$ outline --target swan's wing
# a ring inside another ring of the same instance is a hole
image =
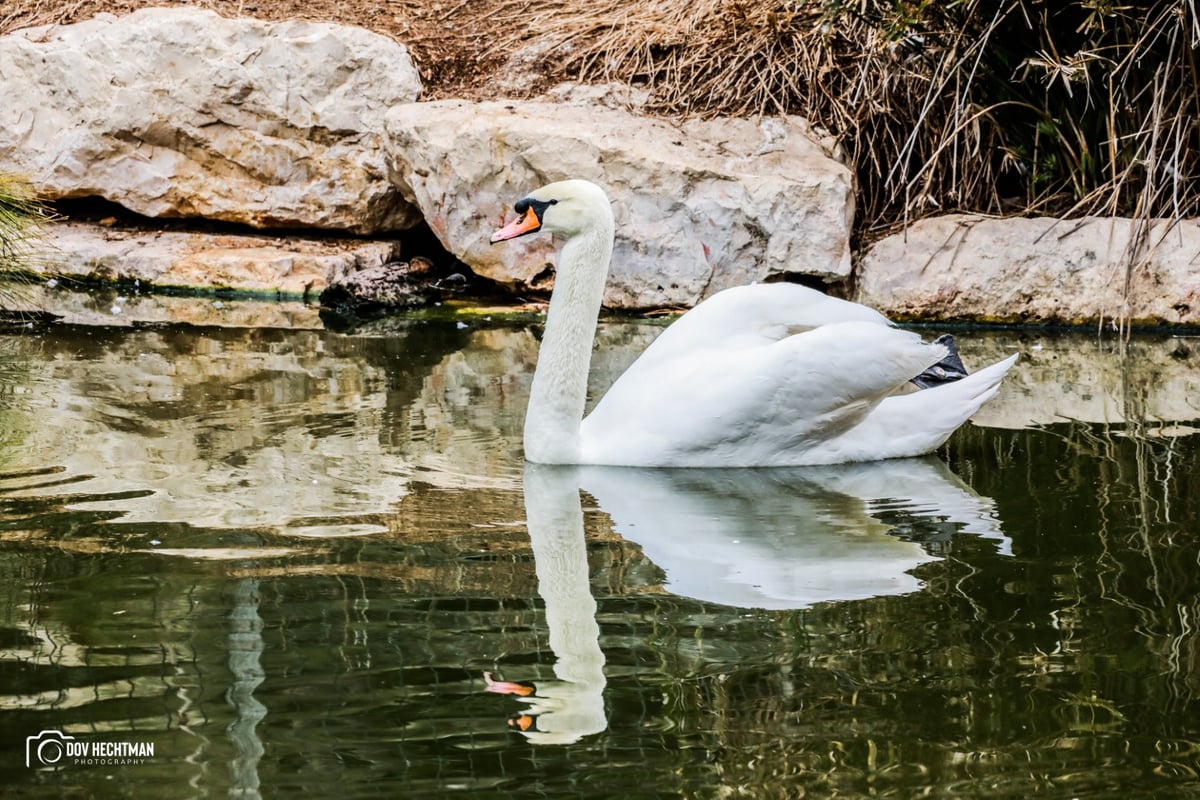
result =
[[[630,465],[726,466],[801,463],[803,451],[840,435],[862,421],[885,396],[945,355],[944,346],[922,342],[919,335],[871,322],[841,322],[755,346],[680,349],[650,360],[640,359],[612,387],[581,426],[585,462]]]
[[[783,283],[738,286],[719,292],[696,306],[670,325],[646,350],[639,359],[655,363],[693,355],[700,351],[731,350],[760,347],[824,325],[854,321],[891,325],[885,316],[867,306],[828,296],[808,287]]]
[[[979,370],[959,380],[915,392],[887,397],[858,425],[837,442],[839,460],[863,460],[882,457],[904,457],[928,453],[946,441],[952,433],[998,392],[1003,378],[1019,357],[1014,355]],[[880,454],[880,443],[886,443],[887,453]]]

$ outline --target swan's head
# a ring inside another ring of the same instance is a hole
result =
[[[514,204],[514,209],[519,216],[493,233],[490,240],[493,244],[542,230],[571,237],[606,220],[611,220],[612,213],[609,199],[600,187],[588,181],[575,179],[557,182],[545,186],[527,195]]]

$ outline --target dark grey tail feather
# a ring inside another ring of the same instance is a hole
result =
[[[921,389],[929,388],[964,379],[969,374],[962,361],[952,335],[945,334],[935,339],[935,344],[944,345],[948,351],[947,355],[941,360],[910,381]]]

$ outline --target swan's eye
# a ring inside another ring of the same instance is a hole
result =
[[[523,215],[532,209],[536,217],[540,219],[544,216],[545,210],[550,206],[558,203],[558,199],[552,199],[544,201],[526,197],[518,201],[514,206],[514,210],[518,213]]]

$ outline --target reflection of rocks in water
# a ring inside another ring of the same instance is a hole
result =
[[[284,534],[296,520],[387,511],[403,496],[428,432],[412,412],[426,402],[440,407],[450,402],[437,372],[447,356],[460,357],[471,336],[453,325],[413,325],[402,334],[373,339],[311,331],[168,328],[139,331],[109,328],[56,332],[39,340],[39,364],[26,413],[39,419],[23,439],[27,459],[43,452],[47,462],[65,465],[72,473],[94,475],[94,491],[151,490],[154,495],[120,505],[134,519],[187,522],[202,526],[282,526]]]
[[[0,333],[12,332],[19,333],[30,328],[41,327],[59,320],[61,316],[48,311],[32,308],[25,310],[15,310],[0,308]]]
[[[1142,335],[1124,343],[1116,335],[1099,336],[1081,333],[1044,335],[1030,332],[1003,332],[972,337],[962,348],[970,363],[985,363],[1018,349],[1023,355],[1006,378],[1002,391],[973,417],[974,423],[990,427],[1018,428],[1073,420],[1112,423],[1139,421],[1151,426],[1200,419],[1200,358],[1191,355],[1193,346],[1187,337]]]
[[[52,314],[63,324],[103,327],[189,326],[200,327],[295,329],[320,329],[321,323],[316,308],[298,300],[277,301],[237,298],[223,292],[215,294],[144,294],[137,283],[86,285],[64,279],[55,281],[53,286],[45,284],[26,287],[28,304]]]
[[[97,493],[152,489],[155,495],[121,505],[142,519],[191,523],[201,529],[234,525],[278,527],[291,535],[320,535],[308,522],[344,517],[357,527],[363,515],[391,513],[408,493],[414,475],[433,486],[513,487],[521,460],[520,440],[529,382],[537,354],[537,326],[509,327],[476,318],[429,320],[392,315],[346,336],[318,330],[198,327],[53,329],[35,340],[17,336],[28,364],[5,429],[21,432],[22,457],[95,476]],[[1001,332],[984,335],[958,334],[968,367],[1019,349],[1025,354],[999,396],[975,418],[982,425],[1023,425],[1064,416],[1085,418],[1143,409],[1152,416],[1185,421],[1200,416],[1192,407],[1200,394],[1187,340],[1134,340],[1125,358],[1085,336],[1049,337]],[[600,326],[588,394],[592,403],[662,329],[660,324],[609,322]],[[938,537],[924,523],[908,533],[928,545]],[[898,510],[887,520],[896,528],[913,527]]]

